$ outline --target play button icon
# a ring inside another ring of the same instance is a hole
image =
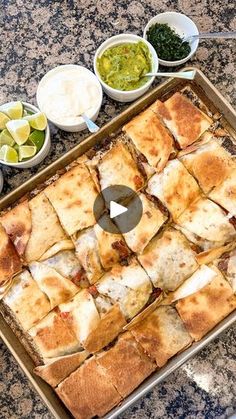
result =
[[[128,211],[128,209],[122,205],[119,204],[114,201],[110,201],[110,217],[111,219],[116,217]]]
[[[142,216],[143,209],[141,201],[138,194],[129,187],[121,185],[113,185],[102,190],[97,197],[94,204],[93,210],[96,221],[102,229],[110,233],[116,234],[129,232],[137,226]]]

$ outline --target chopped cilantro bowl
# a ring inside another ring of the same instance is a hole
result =
[[[152,45],[156,51],[159,58],[166,61],[176,61],[181,60],[187,57],[191,53],[191,48],[189,42],[183,42],[180,36],[167,24],[155,23],[148,29],[147,34],[147,39]]]

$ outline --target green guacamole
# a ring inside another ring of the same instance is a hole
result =
[[[146,83],[149,78],[141,76],[152,70],[152,61],[148,46],[142,41],[136,43],[124,43],[107,49],[97,61],[97,68],[103,81],[111,87],[118,90],[127,91],[137,89]]]

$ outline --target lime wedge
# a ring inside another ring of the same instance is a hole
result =
[[[6,128],[6,124],[9,120],[10,121],[9,117],[2,112],[0,110],[0,130],[2,130]]]
[[[30,127],[29,122],[23,119],[17,120],[11,120],[5,124],[8,130],[17,144],[20,145],[24,144],[27,140],[30,134]]]
[[[0,159],[6,162],[11,163],[17,163],[18,161],[18,156],[17,152],[14,148],[6,144],[2,146],[0,150]]]
[[[19,145],[17,144],[16,143],[13,147],[17,152],[19,155]]]
[[[34,156],[37,152],[37,148],[36,146],[22,145],[23,146],[19,146],[19,161],[22,161],[23,159],[27,159]]]
[[[4,129],[0,134],[0,147],[5,144],[12,146],[16,143],[15,142],[13,138],[10,134],[8,130],[6,129]]]
[[[27,117],[25,116],[33,115],[34,113],[34,112],[28,109],[24,109],[22,117],[23,118]]]
[[[37,130],[44,131],[47,125],[47,119],[44,113],[40,112],[37,112],[37,113],[30,115],[24,117],[25,120],[27,120],[32,128]]]
[[[43,131],[35,130],[30,134],[29,139],[37,148],[37,152],[41,149],[44,143],[45,137],[45,132]]]
[[[10,102],[0,106],[0,111],[4,113],[11,119],[18,119],[22,117],[23,113],[23,106],[21,102],[20,101],[16,101],[14,102]]]

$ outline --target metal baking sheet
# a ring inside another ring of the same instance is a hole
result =
[[[195,355],[209,343],[217,337],[224,331],[233,324],[236,320],[236,312],[233,312],[225,319],[219,324],[199,342],[193,343],[191,347],[185,350],[181,353],[175,356],[162,368],[159,371],[155,372],[146,380],[129,396],[117,407],[115,408],[104,417],[104,419],[113,419],[117,417],[142,397],[154,387],[162,381],[189,359]]]
[[[171,79],[160,85],[151,91],[132,105],[117,117],[100,129],[99,132],[90,136],[84,141],[19,187],[11,192],[0,200],[0,212],[16,202],[23,196],[41,185],[61,169],[62,169],[91,148],[96,144],[113,135],[130,119],[152,103],[157,99],[164,99],[175,92],[183,88],[187,85],[191,85],[201,99],[213,113],[219,111],[222,115],[222,123],[235,138],[236,126],[236,113],[232,107],[223,97],[204,75],[199,69],[189,67],[185,69],[196,69],[196,75],[195,80],[191,82],[175,79]],[[164,379],[172,372],[178,368],[236,321],[236,311],[225,319],[218,325],[206,336],[199,342],[195,343],[188,349],[172,358],[165,367],[154,373],[146,380],[128,397],[118,406],[105,416],[106,419],[114,419]],[[8,347],[15,358],[55,418],[60,419],[70,419],[71,415],[49,385],[33,374],[34,364],[31,358],[10,327],[0,314],[0,336]]]

